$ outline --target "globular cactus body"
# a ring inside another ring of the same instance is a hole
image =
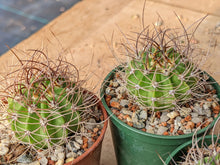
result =
[[[51,82],[50,80],[43,78],[40,82],[36,81],[31,83],[31,88],[26,88],[25,85],[18,85],[19,87],[18,92],[14,98],[9,98],[8,101],[9,106],[8,111],[12,116],[11,125],[11,129],[15,132],[15,136],[20,140],[24,142],[32,145],[36,148],[42,149],[51,146],[55,143],[60,144],[64,143],[68,135],[73,132],[78,130],[79,126],[78,122],[80,122],[80,114],[78,111],[74,110],[74,106],[80,106],[82,103],[82,98],[79,91],[75,89],[73,84],[70,84],[74,87],[66,87],[66,83],[61,84],[57,85],[58,84],[57,80]],[[66,90],[69,89],[69,91]]]
[[[211,155],[210,157],[205,157],[201,160],[198,161],[197,165],[206,165],[207,164],[212,165],[216,165],[220,163],[220,153],[219,153],[215,156]]]
[[[126,86],[131,95],[134,95],[139,103],[150,108],[155,111],[162,110],[174,107],[177,104],[175,103],[187,100],[190,96],[191,90],[197,81],[193,74],[194,67],[192,63],[185,56],[181,55],[172,48],[170,48],[167,50],[163,50],[159,48],[154,48],[153,46],[148,50],[143,52],[137,57],[131,60],[128,65],[125,69],[126,77]]]

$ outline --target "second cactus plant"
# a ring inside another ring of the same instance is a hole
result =
[[[169,48],[158,46],[151,46],[148,50],[140,51],[137,55],[137,57],[131,60],[125,70],[126,76],[127,88],[131,94],[136,96],[139,103],[150,108],[151,110],[155,111],[167,109],[175,107],[177,103],[184,102],[191,97],[190,95],[198,80],[195,76],[194,72],[196,69],[190,60],[185,56],[181,54],[172,48],[168,47]]]

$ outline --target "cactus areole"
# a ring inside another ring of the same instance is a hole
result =
[[[37,80],[33,79],[30,84],[26,85],[22,84],[17,85],[17,92],[14,97],[8,99],[8,111],[11,115],[11,129],[15,132],[15,136],[20,140],[33,146],[38,149],[44,149],[48,148],[54,144],[63,144],[67,139],[68,135],[73,133],[79,129],[80,113],[75,107],[79,107],[82,103],[82,98],[79,89],[75,88],[75,83],[66,83],[64,79],[60,79],[52,80],[43,77]]]
[[[196,69],[190,60],[186,56],[182,55],[176,51],[172,48],[160,49],[152,46],[151,48],[146,51],[141,52],[138,56],[132,59],[128,64],[125,69],[126,77],[126,86],[130,94],[134,96],[140,104],[148,107],[154,111],[162,110],[174,107],[178,102],[183,102],[190,98],[191,93],[191,89],[195,86],[197,82],[197,78],[192,74]]]

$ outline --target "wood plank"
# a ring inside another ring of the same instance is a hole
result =
[[[162,3],[167,5],[181,8],[190,9],[190,10],[202,13],[218,16],[220,16],[220,1],[218,0],[199,0],[201,1],[195,0],[148,0],[151,1]]]
[[[126,34],[134,31],[139,32],[141,29],[141,17],[144,0],[83,0],[72,8],[55,19],[39,31],[17,45],[14,49],[19,54],[20,50],[35,49],[45,49],[48,53],[50,57],[56,58],[61,53],[65,54],[66,58],[74,62],[79,67],[89,65],[86,70],[93,72],[95,76],[88,82],[95,84],[100,82],[110,70],[118,64],[107,46],[105,38],[110,41],[114,30],[114,40],[113,45],[117,46],[121,42],[122,36],[118,28],[119,27]],[[147,0],[146,5],[144,19],[145,25],[154,25],[158,18],[157,12],[163,19],[163,26],[170,27],[180,27],[180,24],[173,12],[174,11],[177,13],[186,27],[190,25],[198,19],[204,16],[204,13],[193,11],[189,9],[172,6],[165,4]],[[220,17],[211,15],[205,19],[197,31],[196,38],[203,48],[207,48],[209,44],[209,40],[214,37],[209,35],[209,31],[214,29],[219,22]],[[114,165],[116,164],[110,132],[108,129],[103,145],[101,164],[110,165]],[[206,70],[211,73],[216,80],[220,81],[220,74],[213,74],[213,73],[220,70],[219,60],[220,50],[219,44],[214,51],[210,52],[215,55],[206,60]],[[10,51],[0,57],[0,70],[1,74],[8,70],[7,66],[11,61],[15,59]],[[215,34],[214,36],[219,38],[219,34]],[[199,0],[194,0],[199,3]],[[97,89],[100,88],[100,83]]]

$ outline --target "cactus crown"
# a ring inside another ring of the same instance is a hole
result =
[[[150,33],[148,28],[142,31],[138,36],[134,45],[127,39],[128,45],[124,44],[130,60],[124,65],[125,74],[124,79],[125,86],[131,95],[142,105],[153,111],[156,111],[173,108],[190,100],[192,96],[196,96],[195,92],[203,82],[201,76],[202,71],[198,68],[198,64],[193,61],[197,55],[190,41],[193,35],[186,34],[182,35],[173,32],[173,29],[154,29],[154,33]]]
[[[82,88],[83,82],[79,80],[79,73],[75,66],[67,62],[67,61],[60,57],[55,62],[48,58],[43,52],[35,50],[32,56],[26,60],[19,59],[21,65],[17,70],[7,75],[6,79],[13,80],[8,86],[5,91],[8,99],[7,118],[9,120],[11,129],[14,133],[17,139],[23,143],[32,146],[35,150],[44,149],[50,149],[57,145],[61,145],[68,142],[69,139],[76,134],[83,122],[84,116],[89,113],[88,108],[96,104],[96,100],[87,92]]]

